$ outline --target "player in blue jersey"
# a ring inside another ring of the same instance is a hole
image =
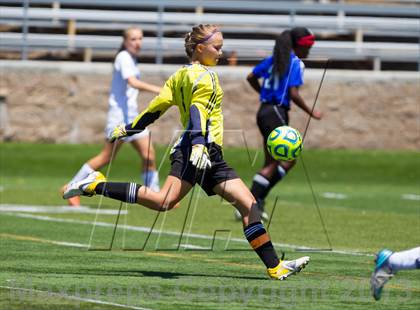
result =
[[[197,182],[209,196],[217,194],[233,205],[241,213],[245,237],[265,265],[270,278],[282,280],[300,271],[310,261],[308,256],[289,261],[279,259],[269,236],[260,220],[260,215],[253,195],[231,167],[223,159],[223,125],[222,102],[223,92],[220,86],[217,74],[208,67],[216,65],[222,54],[223,37],[218,27],[214,25],[198,25],[185,37],[185,50],[192,62],[181,68],[168,79],[159,95],[152,100],[147,108],[129,125],[116,127],[112,135],[112,139],[119,139],[142,131],[166,112],[172,105],[178,108],[184,132],[172,148],[171,155],[171,170],[160,192],[149,191],[147,187],[133,183],[125,183],[107,182],[104,176],[96,171],[80,182],[72,183],[64,194],[64,198],[80,195],[103,195],[110,198],[131,203],[137,203],[157,211],[167,211],[173,209]]]
[[[314,110],[312,112],[299,93],[299,89],[304,83],[303,79],[304,65],[301,59],[308,57],[310,49],[314,43],[315,36],[306,28],[298,27],[282,32],[276,40],[273,55],[265,59],[258,64],[248,76],[247,80],[254,90],[260,94],[260,100],[261,104],[257,116],[257,123],[263,138],[265,159],[263,168],[254,176],[251,191],[257,201],[263,219],[267,220],[268,216],[264,209],[264,201],[269,192],[286,174],[291,168],[295,165],[296,161],[277,161],[270,156],[266,147],[266,142],[271,131],[277,127],[289,124],[289,116],[290,102],[292,101],[309,115],[318,120],[322,118],[321,112]],[[239,218],[239,214],[236,212],[234,217]]]

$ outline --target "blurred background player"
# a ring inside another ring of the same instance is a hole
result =
[[[291,168],[295,165],[296,161],[277,161],[271,157],[266,148],[266,142],[268,137],[272,130],[279,126],[288,125],[289,121],[290,99],[311,117],[320,120],[322,116],[321,112],[314,110],[312,112],[299,93],[299,87],[303,85],[304,63],[300,60],[309,56],[309,51],[314,43],[315,38],[311,31],[303,27],[297,27],[283,32],[276,38],[273,54],[259,63],[248,76],[247,80],[253,89],[260,94],[260,107],[257,113],[257,124],[263,137],[263,146],[265,157],[263,168],[254,176],[251,191],[257,201],[258,207],[264,220],[268,220],[268,216],[264,209],[265,199],[269,192],[287,173]],[[235,217],[240,220],[240,214],[235,211]],[[262,78],[262,85],[258,80]]]
[[[137,66],[137,56],[142,46],[143,34],[142,30],[136,27],[130,27],[123,32],[123,41],[113,63],[113,72],[111,88],[109,99],[109,107],[105,132],[107,137],[118,124],[127,124],[133,121],[138,114],[138,108],[137,97],[140,90],[151,91],[149,92],[159,93],[160,87],[147,83],[140,80],[140,72]],[[155,151],[150,140],[150,133],[147,129],[142,132],[118,141],[113,155],[113,144],[107,141],[100,153],[86,162],[69,183],[80,181],[93,172],[100,169],[109,163],[117,153],[123,142],[130,142],[141,158],[143,163],[142,177],[144,184],[155,191],[159,191],[159,178],[155,163]],[[80,197],[74,197],[68,200],[70,205],[80,205]],[[62,188],[64,192],[67,185]]]
[[[298,272],[308,264],[310,257],[302,257],[292,261],[279,260],[270,238],[261,221],[260,214],[253,195],[231,167],[223,160],[223,116],[221,107],[223,94],[217,74],[207,66],[216,66],[222,54],[223,36],[216,25],[200,25],[195,27],[185,36],[185,50],[192,63],[181,68],[168,79],[159,95],[153,99],[147,108],[129,125],[116,127],[111,138],[118,139],[142,131],[162,115],[172,106],[176,106],[179,110],[184,132],[172,148],[171,155],[171,170],[160,192],[154,192],[139,184],[107,182],[104,176],[99,172],[94,172],[82,181],[70,184],[63,197],[66,198],[78,195],[89,195],[98,194],[129,203],[137,203],[157,211],[168,211],[175,207],[197,182],[209,196],[217,194],[233,205],[242,215],[244,233],[251,246],[265,265],[270,278],[282,280]]]
[[[399,270],[410,269],[420,269],[420,247],[416,247],[405,251],[397,252],[393,252],[387,249],[384,249],[378,252],[375,262],[375,269],[371,277],[371,288],[373,296],[375,300],[379,300],[381,298],[382,290],[384,286]]]

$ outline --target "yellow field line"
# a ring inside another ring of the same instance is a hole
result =
[[[1,233],[0,236],[0,238],[4,238],[18,240],[26,241],[30,241],[42,243],[55,244],[55,242],[51,240],[43,239],[30,236],[17,235],[5,233]]]
[[[29,241],[48,244],[58,245],[72,247],[79,247],[86,248],[89,246],[84,244],[67,242],[57,241],[45,239],[29,236],[18,235],[5,233],[0,233],[0,238],[5,238],[9,239],[25,241]]]

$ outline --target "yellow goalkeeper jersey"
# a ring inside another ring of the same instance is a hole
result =
[[[137,130],[142,130],[162,115],[173,105],[177,106],[180,112],[181,121],[184,128],[184,132],[173,147],[194,145],[195,144],[207,144],[213,142],[221,146],[223,145],[223,117],[221,107],[223,92],[220,86],[218,77],[216,73],[203,65],[197,64],[191,64],[182,67],[167,80],[159,95],[154,98],[143,112],[137,116],[133,123],[127,126],[128,132],[132,130],[133,135]]]

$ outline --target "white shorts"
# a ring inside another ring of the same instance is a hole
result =
[[[107,119],[107,123],[105,129],[105,134],[107,138],[112,134],[113,129],[117,126],[121,124],[125,124],[126,125],[134,121],[135,118],[138,114],[137,107],[128,107],[127,111],[125,111],[119,107],[110,106],[108,112]],[[129,142],[140,139],[144,138],[150,135],[150,131],[146,128],[145,130],[140,133],[121,139],[125,142]]]

